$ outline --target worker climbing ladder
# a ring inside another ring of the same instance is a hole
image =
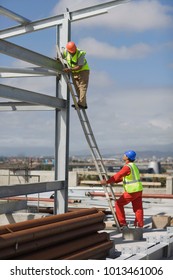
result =
[[[84,134],[90,148],[94,163],[100,179],[101,180],[105,179],[108,180],[108,177],[99,149],[93,133],[88,117],[85,109],[80,109],[78,105],[76,97],[77,97],[77,95],[73,84],[68,74],[64,72],[63,76],[66,82],[72,97],[81,125],[84,132]],[[118,231],[121,231],[119,223],[116,214],[113,203],[115,204],[116,198],[112,188],[111,184],[106,184],[108,185],[102,185],[103,189],[114,219],[117,227]],[[58,58],[62,64],[64,68],[66,67],[59,48],[57,44],[57,52]]]

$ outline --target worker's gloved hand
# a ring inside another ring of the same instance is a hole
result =
[[[107,183],[105,179],[100,181],[101,185],[106,185]]]
[[[71,69],[69,68],[64,68],[63,71],[67,73],[71,72]]]

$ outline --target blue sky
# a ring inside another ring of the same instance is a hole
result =
[[[173,149],[173,112],[172,108],[173,100],[173,0],[131,0],[128,4],[119,5],[115,8],[110,10],[108,14],[72,23],[72,38],[80,48],[87,51],[87,59],[91,69],[90,79],[87,97],[88,101],[88,114],[101,152],[106,153],[118,154],[129,148],[139,151],[146,150],[162,150],[166,147]],[[54,116],[52,112],[1,112],[1,122],[0,155],[6,150],[27,153],[49,153],[54,146]],[[31,20],[36,20],[64,13],[67,7],[72,11],[92,5],[107,2],[99,0],[74,1],[66,0],[51,0],[47,1],[37,0],[11,0],[5,1],[1,0],[1,5]],[[55,47],[55,28],[51,28],[41,31],[8,39],[8,40],[24,47],[46,55],[53,58],[56,54]],[[1,83],[22,88],[54,95],[55,90],[54,83],[54,78],[25,78],[20,79],[1,79]],[[75,111],[71,109],[70,116],[70,154],[77,154],[83,151],[89,151]],[[1,66],[25,67],[26,63],[0,54]],[[1,15],[0,22],[1,30],[18,24]]]

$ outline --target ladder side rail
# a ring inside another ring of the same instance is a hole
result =
[[[105,167],[103,163],[103,160],[101,155],[97,144],[88,118],[85,110],[82,109],[84,118],[82,118],[82,115],[75,97],[75,92],[73,88],[71,81],[70,83],[70,78],[67,73],[63,73],[65,74],[63,76],[68,86],[71,93],[74,104],[78,114],[79,119],[81,123],[86,139],[90,148],[93,159],[100,179],[101,181],[103,178],[103,173],[106,179],[107,179],[107,173]],[[116,201],[115,195],[110,184],[106,185],[107,186],[102,185],[110,208],[117,226],[118,230],[121,231],[117,217],[114,209],[112,204],[112,200]],[[63,65],[65,68],[65,64],[63,59],[59,48],[57,44],[57,49],[58,57]],[[99,166],[97,157],[99,158],[99,161],[102,168],[103,172],[101,172]],[[108,187],[109,187],[112,195],[111,199],[107,188]],[[97,152],[97,156],[96,155],[94,151],[94,147]],[[91,140],[92,140],[94,145],[92,145]],[[86,124],[88,125],[86,127],[85,123]]]
[[[92,147],[92,144],[82,117],[81,111],[77,105],[76,107],[79,118],[85,135],[87,141],[90,148],[91,152],[100,180],[104,179],[103,178],[102,174],[100,171],[96,156]],[[104,190],[109,206],[114,217],[114,219],[118,228],[118,222],[112,203],[107,187],[109,187],[112,197],[112,198],[115,202],[115,195],[110,184],[106,186],[102,186]],[[92,135],[92,141],[94,138],[94,144],[97,152],[100,158],[100,162],[103,170],[104,175],[106,178],[107,180],[107,175],[105,167],[104,167],[102,158],[98,148],[98,146],[95,139],[86,113],[85,110],[82,110],[84,115],[85,119],[89,125],[88,127],[90,132],[91,132],[90,135]],[[77,104],[73,88],[71,83],[70,82],[68,76],[67,78],[67,74],[65,74],[66,80],[72,95],[74,103],[76,102],[76,104]]]
[[[70,82],[69,77],[68,79],[67,74],[64,74],[64,77],[71,93],[74,102],[77,110],[78,116],[80,120],[85,136],[89,146],[92,152],[92,154],[95,164],[97,163],[97,157],[94,151],[94,148],[92,147],[95,147],[97,153],[100,159],[100,163],[104,174],[106,175],[106,170],[103,164],[102,158],[100,153],[96,142],[90,125],[89,122],[88,118],[86,114],[85,110],[81,110],[83,111],[84,120],[82,117],[81,111],[78,106],[76,106],[77,102],[76,101],[74,90],[71,83]],[[98,169],[97,167],[97,172],[100,173],[99,167]],[[91,139],[93,141],[93,145],[91,141]],[[85,125],[88,124],[88,126]],[[103,179],[103,177],[100,178]]]
[[[104,179],[103,178],[103,176],[101,172],[100,171],[96,156],[92,147],[91,139],[93,140],[94,138],[94,142],[95,148],[100,158],[99,162],[100,161],[103,172],[105,177],[107,178],[107,175],[105,167],[104,167],[102,158],[100,153],[93,133],[90,125],[89,122],[88,118],[86,118],[87,122],[89,125],[88,127],[91,133],[89,134],[93,136],[90,140],[90,138],[85,125],[86,122],[83,120],[82,116],[81,111],[78,106],[75,96],[73,88],[71,83],[70,82],[68,76],[67,78],[67,74],[63,75],[66,77],[67,85],[68,85],[77,111],[82,127],[87,141],[90,148],[91,152],[100,180]],[[108,185],[106,186],[102,186],[104,190],[108,204],[110,208],[115,221],[119,232],[120,231],[121,231],[117,217],[114,209],[112,203],[112,199],[115,201],[116,200],[115,195],[112,189],[111,185]],[[110,186],[109,187],[112,197],[111,199],[107,188],[107,186]],[[85,118],[87,116],[86,112],[82,109]]]
[[[104,179],[103,178],[98,165],[96,156],[92,147],[92,144],[85,125],[83,120],[81,112],[79,108],[76,100],[74,91],[69,79],[67,76],[67,74],[65,74],[66,81],[72,95],[73,100],[76,107],[79,118],[85,135],[87,141],[90,148],[91,152],[100,180]],[[120,228],[118,220],[114,209],[112,203],[112,199],[115,201],[116,200],[115,195],[112,189],[111,185],[107,185],[107,186],[102,186],[104,190],[108,203],[115,221],[117,225],[118,230],[120,231]],[[92,134],[92,141],[94,138],[94,144],[98,154],[100,158],[100,161],[104,175],[107,179],[107,175],[105,167],[104,167],[102,158],[97,145],[95,138],[90,125],[89,122],[88,117],[86,119],[89,125],[88,127]],[[107,188],[108,186],[109,186],[109,187],[112,197],[111,199]],[[82,110],[84,114],[84,117],[86,117],[87,115],[85,111],[86,110]]]
[[[100,179],[101,181],[103,178],[102,174],[100,171],[96,156],[92,147],[92,144],[90,140],[91,140],[88,134],[86,127],[82,118],[81,110],[80,110],[78,106],[76,106],[77,111],[82,127],[87,141],[90,148],[93,159]],[[104,167],[102,158],[100,153],[92,130],[86,113],[84,109],[83,111],[82,109],[84,117],[87,120],[87,124],[89,124],[88,128],[91,136],[92,133],[92,141],[94,138],[94,141],[93,141],[97,152],[100,158],[100,161],[101,165],[104,175],[106,178],[107,180],[107,175],[105,167]],[[111,208],[113,207],[112,205],[110,197],[108,193],[107,187],[104,186],[104,191],[106,195],[110,207],[114,215],[114,209]],[[66,73],[66,81],[69,83],[67,83],[72,94],[72,97],[74,97],[74,101],[76,101],[74,91],[72,85],[69,81],[69,79]],[[112,197],[115,201],[115,195],[110,185],[109,184],[110,191],[112,195]]]
[[[103,162],[101,154],[99,151],[98,146],[96,140],[94,136],[94,134],[91,127],[87,114],[85,110],[84,111],[83,113],[86,120],[88,124],[89,130],[90,131],[93,138],[93,142],[95,146],[96,147],[98,152],[99,157]]]
[[[84,113],[84,116],[87,121],[89,128],[90,132],[91,130],[91,136],[92,134],[94,144],[97,150],[98,155],[100,159],[99,161],[103,171],[105,179],[108,180],[108,178],[105,166],[103,162],[103,160],[97,144],[96,140],[94,136],[94,134],[91,127],[86,111],[84,109],[83,115]],[[109,183],[107,186],[110,190],[111,194],[114,199],[116,199],[111,185]],[[104,177],[99,178],[102,180],[103,178]]]
[[[105,179],[108,179],[107,173],[102,157],[97,144],[94,134],[91,127],[90,122],[89,123],[88,117],[85,110],[84,111],[83,113],[85,118],[86,119],[88,124],[89,130],[90,131],[93,142],[96,148],[98,159],[99,162],[100,160],[100,164],[102,168],[103,172],[105,176]]]

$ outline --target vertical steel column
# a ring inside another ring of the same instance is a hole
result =
[[[56,110],[55,113],[55,180],[63,181],[63,189],[59,191],[55,191],[54,198],[54,213],[56,214],[60,213],[64,213],[68,211],[68,182],[69,148],[69,104],[70,96],[68,88],[63,77],[61,75],[61,79],[56,78],[56,96],[67,100],[67,108],[64,110]],[[59,24],[57,27],[57,44],[60,48],[66,46],[66,42],[70,40],[71,28],[69,16],[69,13],[64,15],[64,19],[61,26]]]

